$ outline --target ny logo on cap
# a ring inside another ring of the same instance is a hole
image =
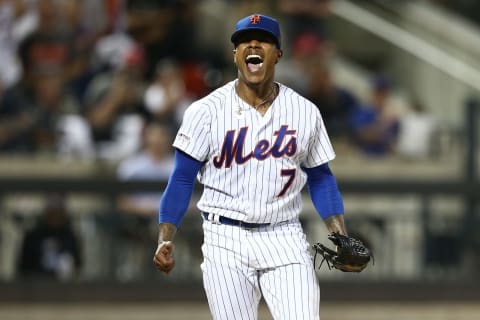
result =
[[[261,18],[261,16],[257,15],[252,15],[250,18],[250,23],[252,24],[256,24],[260,22]]]

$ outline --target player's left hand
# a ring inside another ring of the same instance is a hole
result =
[[[327,237],[336,245],[336,250],[333,250],[320,243],[317,243],[313,246],[315,250],[315,259],[317,254],[320,254],[323,258],[322,263],[320,263],[320,268],[323,262],[326,261],[329,268],[333,267],[344,272],[361,272],[369,263],[373,259],[373,255],[369,248],[367,248],[363,242],[353,237],[346,235],[342,235],[337,232],[333,232]]]
[[[174,268],[175,262],[173,255],[174,249],[174,245],[172,241],[164,241],[159,243],[155,252],[154,256],[153,261],[156,267],[165,274],[169,274]]]

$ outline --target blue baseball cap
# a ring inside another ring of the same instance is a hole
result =
[[[237,22],[235,32],[231,36],[231,43],[236,44],[238,39],[240,35],[248,31],[254,30],[258,30],[263,31],[269,34],[274,38],[277,48],[280,49],[281,47],[281,36],[279,24],[277,20],[267,16],[260,14],[253,14],[244,18],[243,18]]]

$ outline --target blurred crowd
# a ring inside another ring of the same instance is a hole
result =
[[[190,103],[236,76],[231,56],[230,32],[237,19],[254,12],[262,12],[278,17],[282,24],[286,55],[277,70],[277,80],[297,90],[319,106],[332,138],[345,138],[362,152],[376,156],[392,153],[401,135],[400,117],[386,107],[394,83],[382,74],[372,80],[372,98],[368,101],[360,101],[351,90],[337,85],[332,74],[330,62],[336,54],[329,27],[330,0],[292,0],[270,1],[205,0],[201,1],[181,0],[0,0],[0,134],[0,154],[46,154],[73,159],[104,160],[116,164],[138,152],[142,147],[145,127],[152,122],[165,126],[173,133],[178,128],[184,110]],[[418,120],[415,125],[430,127]]]

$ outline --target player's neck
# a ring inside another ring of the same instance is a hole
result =
[[[252,107],[260,111],[261,110],[269,107],[278,94],[278,86],[274,82],[270,82],[262,85],[256,86],[250,86],[240,81],[236,85],[236,92],[238,96]]]

